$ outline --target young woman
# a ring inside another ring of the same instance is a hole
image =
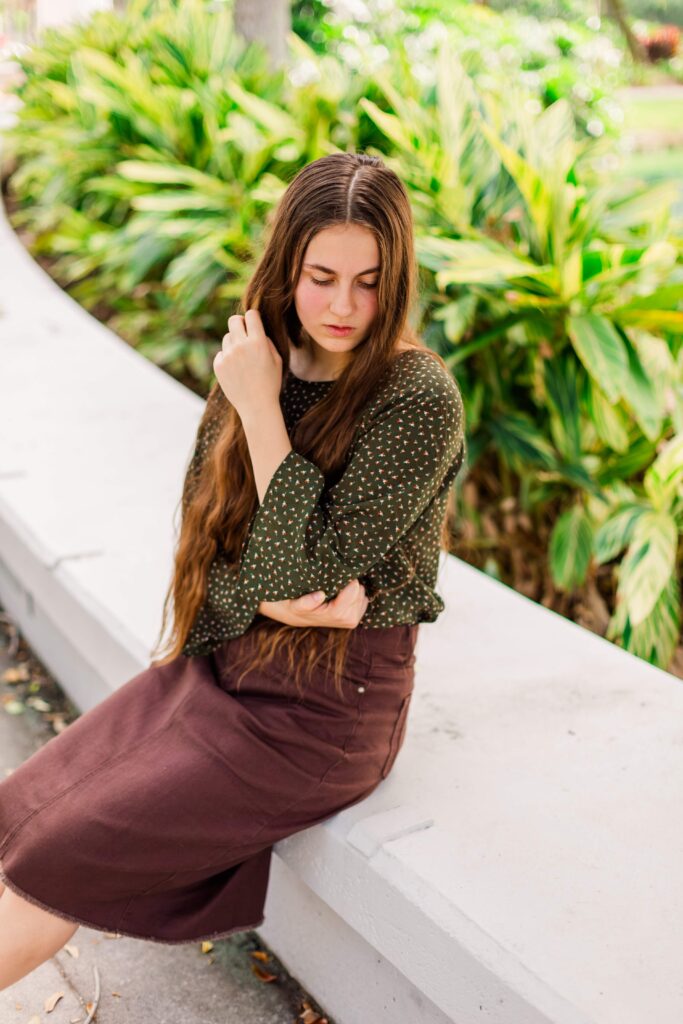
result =
[[[409,199],[399,178],[375,156],[338,152],[310,163],[292,180],[276,210],[264,254],[246,290],[243,315],[230,316],[182,493],[182,518],[160,634],[164,633],[171,598],[174,620],[161,657],[41,748],[0,785],[0,988],[10,985],[60,949],[80,924],[159,942],[180,943],[220,937],[262,924],[272,844],[365,798],[387,776],[402,745],[413,684],[418,623],[434,621],[445,606],[434,589],[455,477],[465,457],[464,416],[460,392],[442,359],[421,344],[407,321],[417,286]]]

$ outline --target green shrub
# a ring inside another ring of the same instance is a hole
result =
[[[612,176],[605,142],[578,138],[570,108],[563,99],[534,116],[522,91],[512,88],[506,102],[478,92],[451,52],[444,47],[439,60],[436,105],[428,108],[420,100],[420,88],[403,74],[400,91],[389,80],[382,84],[391,114],[364,99],[361,104],[394,145],[392,164],[408,184],[419,219],[418,251],[421,264],[433,277],[425,279],[429,340],[456,372],[466,398],[471,470],[481,463],[481,475],[501,482],[495,499],[538,523],[546,510],[553,524],[548,546],[553,584],[568,592],[593,583],[597,567],[627,551],[614,565],[617,603],[606,634],[655,665],[668,666],[679,640],[681,538],[683,534],[683,274],[680,227],[670,214],[679,189],[674,181],[650,188]],[[500,574],[493,554],[487,561],[487,570]],[[477,522],[468,532],[487,542]]]
[[[292,6],[295,29],[316,52],[337,54],[347,63],[372,73],[378,68],[378,50],[387,49],[392,54],[405,45],[414,69],[424,83],[431,81],[439,43],[446,33],[467,71],[486,90],[503,90],[514,80],[536,95],[544,107],[562,96],[572,105],[580,130],[589,134],[616,133],[618,112],[611,99],[614,88],[625,78],[622,39],[610,21],[589,20],[580,0],[556,0],[555,4],[538,1],[545,14],[541,21],[524,5],[508,5],[503,12],[465,0],[355,0],[352,20],[333,2],[323,4],[320,0],[296,0]],[[571,22],[547,16],[552,9],[577,16]]]

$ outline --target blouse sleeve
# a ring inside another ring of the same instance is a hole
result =
[[[183,482],[181,504],[183,509],[187,506],[197,484],[202,467],[212,445],[220,431],[220,414],[214,405],[214,409],[208,410],[206,416],[202,416],[196,433],[193,452],[188,464]]]
[[[239,579],[262,600],[284,600],[322,589],[329,598],[353,579],[366,574],[406,533],[439,491],[464,442],[462,400],[456,383],[435,389],[406,391],[377,412],[354,440],[351,457],[342,477],[323,498],[326,478],[314,463],[292,449],[278,466],[251,523],[242,554]]]

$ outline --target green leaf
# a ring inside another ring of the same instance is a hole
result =
[[[482,132],[501,160],[523,197],[531,220],[536,230],[538,248],[542,258],[548,258],[549,231],[552,213],[552,195],[543,178],[528,161],[501,139],[489,124],[478,113],[473,112],[478,121]]]
[[[186,338],[176,337],[162,340],[143,340],[137,347],[137,351],[156,364],[161,366],[165,365],[186,354],[191,343]]]
[[[594,534],[594,554],[597,564],[603,564],[613,559],[630,543],[634,528],[636,523],[645,510],[643,506],[635,503],[629,503],[617,507],[600,526]]]
[[[630,186],[628,182],[619,182],[617,186],[624,190],[624,195],[613,203],[602,218],[601,229],[606,232],[637,229],[661,219],[669,219],[671,209],[680,199],[678,182],[672,179],[652,185],[643,185],[634,190]]]
[[[295,119],[279,106],[265,100],[241,86],[235,79],[225,82],[225,90],[238,107],[266,129],[272,135],[274,140],[280,141],[288,138],[298,140],[302,139],[302,129]]]
[[[447,303],[432,314],[432,320],[443,322],[446,338],[454,344],[459,342],[466,330],[473,324],[478,304],[477,296],[472,293],[468,292],[457,299]]]
[[[143,183],[174,185],[187,185],[211,194],[228,197],[234,194],[234,187],[212,175],[206,174],[192,166],[165,163],[154,161],[127,160],[118,162],[114,169],[124,178]]]
[[[567,332],[582,363],[595,382],[600,387],[610,400],[616,402],[622,396],[628,371],[628,358],[624,341],[611,322],[604,317],[594,314],[586,314],[567,317]]]
[[[544,377],[547,395],[553,415],[551,419],[551,427],[553,438],[558,449],[568,460],[579,461],[581,454],[580,418],[578,375],[576,361],[572,354],[564,352],[553,359],[546,359],[544,363]]]
[[[186,364],[191,373],[200,381],[208,378],[212,372],[213,360],[213,354],[210,350],[211,347],[201,343],[195,342],[189,346],[186,358]]]
[[[488,428],[498,450],[514,468],[521,472],[531,464],[539,465],[549,470],[556,470],[558,466],[556,456],[551,446],[529,417],[521,413],[505,412],[488,423]]]
[[[615,320],[624,325],[633,325],[648,330],[660,331],[669,330],[675,333],[683,334],[683,311],[677,311],[658,309],[643,309],[636,307],[623,307],[613,314]]]
[[[592,423],[600,439],[614,451],[622,453],[627,451],[629,444],[629,436],[626,424],[624,422],[624,413],[616,406],[609,402],[602,392],[594,383],[591,378],[587,378],[587,385],[585,395],[586,407]]]
[[[577,504],[563,513],[555,523],[551,534],[549,551],[551,572],[555,584],[562,589],[569,591],[582,584],[585,580],[592,552],[593,535],[590,520],[583,506]]]
[[[396,147],[401,150],[408,151],[413,149],[411,138],[398,117],[382,110],[373,102],[365,97],[359,99],[358,105]]]
[[[626,554],[619,568],[619,581],[617,599],[625,604],[631,624],[636,627],[651,613],[662,591],[676,570],[676,558],[678,539],[676,524],[669,514],[656,511],[644,511],[635,524],[632,539]]]
[[[552,266],[541,266],[531,261],[523,259],[510,252],[503,246],[489,239],[474,241],[458,240],[433,236],[424,236],[416,238],[416,251],[421,264],[435,270],[438,287],[443,290],[448,284],[479,283],[497,287],[503,286],[509,281],[527,278],[551,286],[554,272]]]
[[[641,434],[633,437],[633,430],[631,434],[632,438],[626,450],[622,453],[616,453],[601,460],[599,468],[596,473],[597,480],[601,488],[612,485],[616,482],[629,480],[644,470],[651,464],[656,452],[655,445]]]
[[[662,427],[661,403],[656,393],[653,383],[648,377],[644,370],[637,350],[629,338],[625,334],[624,343],[628,359],[628,371],[625,376],[622,385],[622,393],[625,400],[633,412],[638,423],[646,437],[654,442],[659,438]]]
[[[633,296],[628,303],[614,310],[613,314],[616,318],[620,318],[621,313],[636,310],[648,310],[671,309],[683,301],[683,282],[675,282],[670,284],[664,284],[645,295]]]
[[[656,508],[662,511],[669,509],[676,496],[683,496],[683,433],[675,436],[666,443],[651,466],[645,472],[643,482],[645,491]]]
[[[681,625],[681,601],[680,584],[676,575],[672,575],[666,582],[649,615],[642,621],[636,625],[631,621],[626,603],[622,601],[617,607],[608,625],[606,638],[610,640],[622,639],[624,648],[636,656],[664,670],[668,668],[678,647]]]

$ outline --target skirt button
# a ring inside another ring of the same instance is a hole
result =
[[[362,693],[363,692],[365,691],[365,687],[363,686],[358,686],[357,689],[357,691]]]

